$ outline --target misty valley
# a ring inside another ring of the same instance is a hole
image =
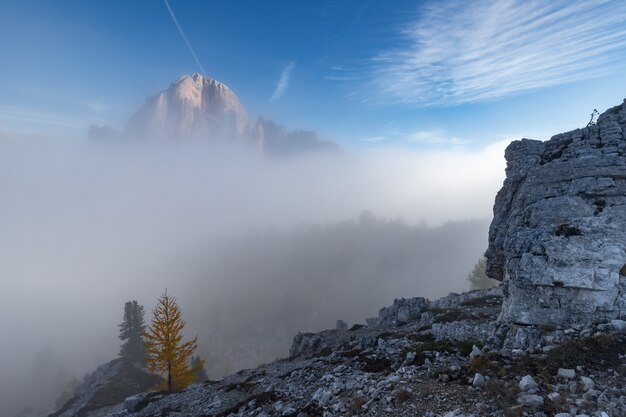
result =
[[[461,2],[453,0],[187,1],[180,0],[92,2],[27,0],[0,3],[0,164],[0,417],[626,417],[626,92],[626,4],[619,0],[534,1],[492,0]]]

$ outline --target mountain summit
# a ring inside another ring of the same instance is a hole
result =
[[[159,140],[185,142],[196,142],[249,145],[258,149],[264,154],[279,155],[290,155],[318,150],[337,151],[337,146],[332,142],[320,140],[315,132],[302,130],[288,131],[285,127],[261,117],[256,120],[250,118],[234,92],[225,84],[195,72],[194,74],[180,77],[165,90],[147,99],[144,104],[129,120],[123,132],[118,132],[107,126],[92,126],[89,131],[90,138],[98,139],[145,140]]]
[[[249,134],[251,126],[249,118],[234,92],[224,84],[213,79],[195,73],[180,78],[170,85],[169,88],[147,99],[145,103],[129,121],[126,127],[126,132],[134,137],[163,137],[176,138],[182,140],[192,138],[222,138],[226,139],[241,137]]]

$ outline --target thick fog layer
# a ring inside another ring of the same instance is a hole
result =
[[[484,250],[488,221],[469,221],[449,223],[435,228],[412,226],[400,221],[383,221],[365,212],[358,220],[323,226],[301,227],[287,233],[274,231],[251,234],[199,251],[195,259],[190,256],[184,264],[198,267],[193,285],[179,290],[189,305],[206,305],[187,316],[196,333],[201,334],[200,352],[207,358],[207,372],[215,376],[231,373],[239,369],[287,355],[291,340],[295,333],[334,328],[337,318],[350,324],[365,323],[365,318],[376,316],[379,308],[392,302],[394,298],[414,296],[437,297],[452,291],[467,289],[466,276]],[[203,328],[212,330],[203,334]]]
[[[0,402],[4,415],[12,415],[26,403],[39,410],[48,408],[70,380],[115,357],[118,352],[117,325],[121,320],[124,301],[135,299],[146,307],[148,322],[155,300],[165,290],[177,297],[191,333],[200,335],[200,353],[207,358],[207,368],[213,377],[286,354],[293,333],[333,327],[336,319],[360,323],[397,297],[424,296],[435,297],[466,289],[465,277],[486,247],[487,228],[494,197],[504,178],[503,143],[478,151],[410,152],[406,151],[360,152],[271,160],[239,151],[179,146],[103,144],[74,140],[0,136],[0,283],[4,300],[0,304]]]

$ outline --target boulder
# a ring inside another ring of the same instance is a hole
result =
[[[483,387],[486,383],[486,381],[483,375],[479,373],[476,373],[473,379],[472,384],[473,386],[478,387]]]
[[[562,378],[569,379],[575,378],[576,373],[574,369],[568,369],[560,368],[557,375]]]
[[[536,408],[543,405],[544,401],[542,397],[538,395],[528,394],[523,394],[518,397],[518,403],[522,405],[534,408]]]
[[[519,387],[521,391],[528,391],[535,390],[539,387],[538,386],[534,379],[529,375],[527,375],[523,377],[519,383]]]
[[[132,413],[140,411],[147,404],[148,394],[146,393],[141,393],[126,398],[124,401],[124,408],[127,412]]]
[[[429,303],[427,299],[420,297],[405,299],[406,298],[395,299],[392,306],[382,308],[379,312],[378,325],[385,327],[394,327],[400,324],[419,319],[423,313],[428,309]]]

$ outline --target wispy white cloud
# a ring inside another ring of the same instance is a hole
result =
[[[415,103],[431,106],[442,106],[491,100],[528,90],[611,74],[625,67],[626,37],[626,3],[620,0],[565,0],[543,1],[511,0],[480,0],[469,2],[445,0],[431,2],[421,8],[417,19],[402,30],[403,46],[382,52],[372,58],[365,81],[356,96],[365,101],[384,103]]]
[[[453,137],[446,135],[444,132],[436,130],[421,130],[410,133],[405,136],[406,141],[416,144],[431,145],[451,145],[457,147],[463,146],[471,142],[470,140]]]
[[[283,96],[287,88],[288,88],[290,76],[295,66],[295,62],[291,61],[285,68],[282,73],[280,78],[270,99],[270,102],[274,101],[278,99]]]
[[[176,17],[167,0],[163,0],[166,7],[171,17],[181,36],[185,42],[191,54],[202,72],[202,74],[206,76],[206,73],[203,67],[193,49],[190,43],[178,21]]]

